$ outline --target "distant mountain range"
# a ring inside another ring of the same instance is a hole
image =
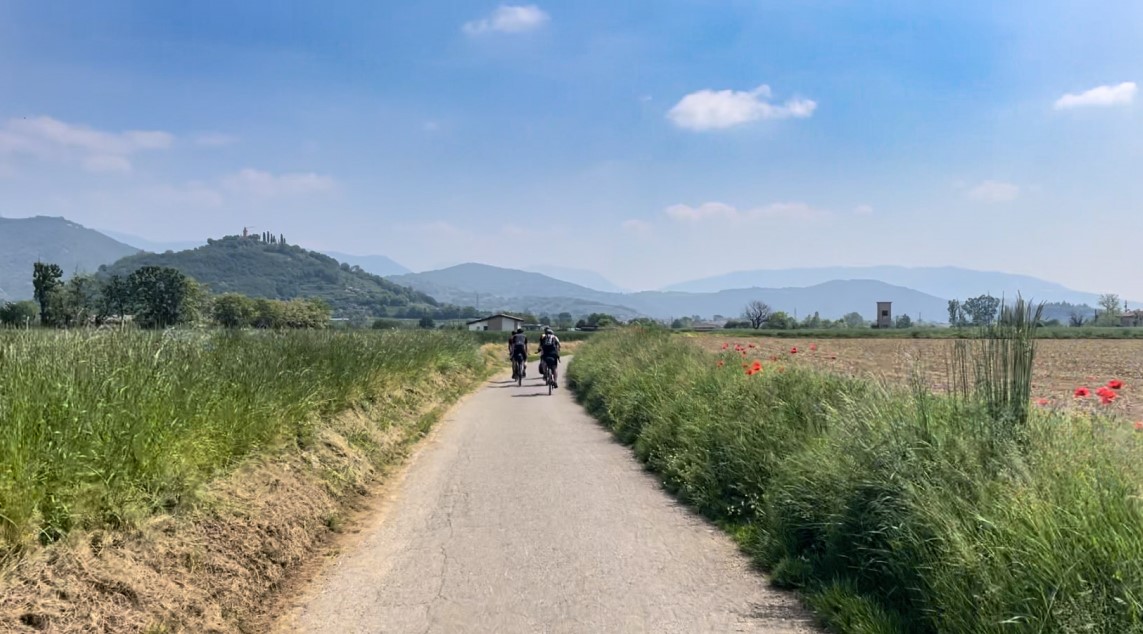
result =
[[[625,293],[631,291],[618,286],[599,273],[590,270],[555,266],[534,266],[527,269],[532,272],[543,274],[555,279],[575,284],[593,290],[612,293]]]
[[[695,315],[736,317],[749,301],[759,299],[768,303],[772,308],[801,316],[817,312],[824,318],[836,319],[850,312],[857,312],[869,319],[873,319],[877,301],[893,301],[895,314],[909,313],[912,317],[938,322],[947,320],[947,300],[910,289],[872,280],[833,281],[804,288],[757,288],[724,290],[714,293],[694,293],[649,291],[636,293],[606,293],[539,274],[478,264],[465,264],[435,271],[391,277],[392,281],[414,288],[445,302],[485,308],[535,312],[582,314],[583,306],[591,306],[594,312],[608,312],[624,318],[642,315],[663,319]]]
[[[411,273],[409,269],[383,255],[356,255],[327,251],[325,254],[337,260],[360,268],[371,274],[386,277]]]
[[[995,297],[1015,298],[1018,292],[1027,300],[1097,305],[1098,294],[1069,289],[1060,284],[1029,276],[990,271],[980,271],[954,267],[924,267],[874,266],[869,267],[836,267],[741,271],[673,285],[663,289],[669,291],[704,293],[730,289],[756,287],[804,287],[834,280],[875,279],[892,285],[908,287],[930,295],[952,299],[963,299],[987,293]]]
[[[38,216],[18,219],[0,218],[0,300],[8,301],[31,299],[33,295],[32,274],[34,262],[41,261],[58,264],[68,277],[77,272],[93,273],[102,265],[136,253],[138,249],[113,239],[105,235],[62,218]]]
[[[139,250],[155,253],[163,253],[167,251],[181,251],[196,248],[206,244],[206,239],[196,240],[168,241],[155,241],[126,233],[107,230],[99,230],[100,232],[122,243],[135,247]]]
[[[60,264],[66,273],[93,272],[107,264],[110,271],[125,272],[143,264],[173,265],[219,292],[234,291],[260,297],[324,297],[345,313],[391,314],[399,306],[432,306],[440,303],[475,307],[486,312],[501,310],[555,315],[564,311],[580,316],[599,311],[627,319],[644,315],[662,319],[689,316],[738,316],[747,302],[758,299],[779,310],[802,317],[815,312],[832,320],[854,311],[872,320],[877,301],[893,301],[895,313],[935,322],[947,320],[947,298],[963,299],[985,293],[1012,298],[1018,291],[1030,300],[1076,304],[1052,307],[1054,318],[1065,319],[1074,312],[1090,317],[1099,296],[1029,276],[951,267],[843,267],[742,271],[674,285],[660,291],[626,292],[606,278],[590,270],[540,265],[526,271],[469,263],[416,274],[385,256],[311,252],[294,246],[260,244],[257,250],[249,247],[258,240],[231,243],[238,237],[207,241],[157,242],[122,233],[109,232],[119,240],[61,218],[0,219],[0,301],[32,297],[31,268],[36,259]]]

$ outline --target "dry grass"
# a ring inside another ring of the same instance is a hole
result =
[[[737,342],[747,347],[746,363],[759,359],[766,365],[800,364],[852,376],[874,377],[892,384],[907,385],[916,372],[920,372],[926,383],[936,392],[947,390],[948,376],[945,363],[951,356],[953,342],[949,340],[925,339],[840,339],[736,338],[720,335],[693,335],[703,348],[713,352],[721,352],[723,344],[728,344],[731,352]],[[1119,379],[1126,384],[1110,410],[1134,421],[1143,420],[1143,397],[1133,398],[1143,387],[1143,341],[1132,340],[1038,340],[1033,387],[1033,400],[1046,399],[1051,407],[1092,406],[1094,401],[1076,401],[1072,395],[1076,387],[1087,386],[1093,390],[1111,379]],[[796,346],[798,354],[790,354]]]

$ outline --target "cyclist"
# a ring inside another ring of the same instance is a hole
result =
[[[527,338],[524,332],[523,328],[517,328],[515,332],[511,334],[508,341],[509,351],[509,355],[513,362],[514,378],[516,378],[516,367],[515,362],[519,361],[521,376],[526,376],[527,352]]]
[[[539,354],[541,358],[541,363],[547,366],[551,374],[553,386],[558,388],[557,377],[557,367],[559,362],[560,348],[560,342],[550,326],[544,328],[544,332],[540,339],[539,348]]]

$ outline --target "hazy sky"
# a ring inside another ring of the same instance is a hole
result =
[[[596,269],[622,285],[640,289],[736,269],[823,265],[957,265],[1035,274],[1080,289],[1143,297],[1139,262],[1143,223],[1143,101],[1134,84],[1143,80],[1143,2],[760,0],[567,0],[515,5],[453,0],[302,2],[279,0],[0,1],[0,216],[62,215],[83,224],[165,241],[237,233],[247,224],[312,248],[388,255],[416,270],[472,260],[515,267],[549,264]]]

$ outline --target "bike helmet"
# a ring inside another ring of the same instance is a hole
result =
[[[545,326],[544,331],[547,334],[552,334],[553,332],[552,328],[549,326]]]

